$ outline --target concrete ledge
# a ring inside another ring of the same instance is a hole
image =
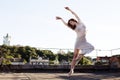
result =
[[[43,70],[46,71],[44,70],[49,71],[56,71],[57,69],[57,71],[61,70],[62,71],[68,71],[70,69],[70,65],[3,65],[5,66],[0,66],[0,71],[39,71]],[[82,65],[84,66],[80,65],[77,65],[75,68],[76,71],[107,71],[105,70],[109,71],[114,70],[120,71],[120,68],[114,67],[116,68],[112,68],[108,65],[97,65],[99,66],[93,65]]]

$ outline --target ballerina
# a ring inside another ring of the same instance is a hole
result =
[[[75,64],[76,66],[79,60],[81,60],[84,55],[93,51],[94,50],[94,46],[88,42],[87,43],[86,36],[86,27],[80,19],[77,14],[68,7],[65,7],[65,9],[71,12],[76,18],[77,19],[72,18],[68,20],[68,23],[65,22],[61,17],[57,16],[56,15],[56,20],[61,20],[63,23],[64,24],[71,29],[76,32],[77,36],[74,48],[74,53],[73,58],[71,64],[70,70],[68,74],[68,76],[72,76],[70,75],[74,73]]]

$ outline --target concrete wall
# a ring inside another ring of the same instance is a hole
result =
[[[3,65],[5,66],[0,66],[0,71],[3,70],[35,70],[33,69],[38,70],[36,69],[41,70],[63,70],[61,69],[65,70],[69,70],[70,69],[70,65]],[[92,70],[104,70],[104,69],[108,70],[112,69],[110,66],[106,65],[101,65],[97,66],[93,65],[88,65],[80,66],[82,65],[78,65],[74,68],[77,69],[81,70],[79,69],[84,70],[89,70],[87,69]],[[120,69],[120,68],[116,68],[118,67],[114,68],[115,69]]]

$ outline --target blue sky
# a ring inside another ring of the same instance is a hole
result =
[[[84,24],[86,25],[87,29],[87,35],[86,37],[88,41],[89,42],[94,45],[96,49],[103,49],[107,50],[116,48],[120,48],[120,36],[119,38],[120,30],[120,4],[120,0],[0,0],[0,44],[3,44],[3,36],[4,36],[8,33],[11,37],[11,45],[22,45],[26,46],[27,45],[35,47],[50,48],[74,48],[74,44],[76,37],[76,33],[70,29],[63,25],[63,23],[59,21],[56,21],[55,16],[60,16],[66,21],[70,18],[74,17],[71,13],[65,10],[64,7],[68,6],[69,7],[78,14]]]

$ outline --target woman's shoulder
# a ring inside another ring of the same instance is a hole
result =
[[[80,27],[84,26],[84,23],[80,22],[82,23],[78,23],[77,26],[78,27]]]
[[[76,29],[85,29],[87,27],[83,24],[85,23],[79,23],[78,25],[77,23]]]

